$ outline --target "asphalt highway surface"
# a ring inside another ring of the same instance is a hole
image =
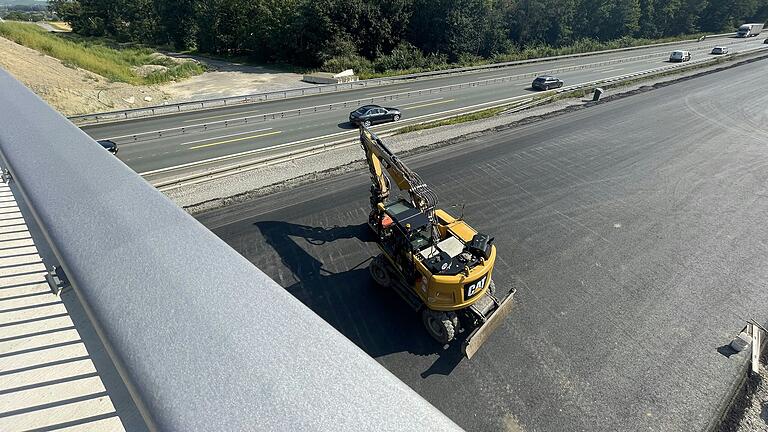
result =
[[[365,98],[388,97],[387,101],[375,100],[376,104],[401,108],[403,115],[402,123],[424,120],[440,113],[454,113],[518,96],[536,94],[530,87],[532,77],[521,77],[487,85],[437,92],[428,90],[449,85],[537,72],[544,72],[563,67],[584,66],[584,69],[556,73],[568,86],[668,65],[669,52],[677,48],[691,50],[694,60],[709,56],[713,44],[730,46],[732,52],[761,46],[763,38],[739,39],[730,37],[709,39],[700,43],[695,42],[547,62],[461,75],[416,81],[393,85],[209,110],[83,127],[84,131],[96,139],[112,139],[120,145],[119,158],[139,173],[181,165],[252,150],[294,143],[307,146],[352,137],[357,133],[347,121],[349,112],[366,102],[355,102]],[[135,142],[132,135],[183,127],[195,129],[196,125],[239,119],[246,116],[254,116],[254,121],[241,125],[190,132],[182,135],[165,133],[161,138]],[[303,110],[301,115],[272,119],[269,115],[299,108]],[[652,57],[605,65],[596,65],[607,60],[627,59],[650,54],[657,53]],[[328,103],[350,102],[348,108],[327,109]],[[379,130],[392,126],[386,124],[374,127]]]
[[[750,318],[765,323],[768,318],[768,229],[765,222],[768,211],[768,61],[764,60],[550,118],[519,128],[491,134],[405,159],[440,194],[440,206],[458,216],[464,203],[464,217],[472,226],[495,237],[499,257],[494,274],[497,287],[517,288],[515,309],[471,361],[461,359],[457,346],[445,349],[429,339],[418,318],[394,292],[374,286],[367,269],[369,258],[378,252],[367,229],[369,177],[362,171],[327,179],[198,216],[200,221],[415,390],[468,431],[701,430],[710,427],[745,361],[744,353],[732,355],[725,347]]]

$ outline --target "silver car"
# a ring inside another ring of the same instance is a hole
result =
[[[677,50],[671,53],[669,60],[671,62],[683,62],[688,61],[691,59],[691,55],[689,51]]]

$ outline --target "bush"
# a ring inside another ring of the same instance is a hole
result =
[[[337,73],[347,69],[353,69],[357,75],[371,73],[373,70],[373,66],[372,62],[364,57],[354,54],[356,55],[347,55],[334,57],[324,62],[321,68],[322,71]]]
[[[403,42],[396,47],[390,54],[381,56],[374,62],[374,69],[378,72],[384,72],[390,70],[403,70],[427,67],[427,60],[422,51],[407,42]]]

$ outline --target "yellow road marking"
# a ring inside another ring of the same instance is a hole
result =
[[[282,131],[275,131],[271,132],[245,137],[227,140],[212,143],[191,147],[189,149],[197,149],[202,148],[219,145],[228,143],[240,141],[257,138],[268,136],[275,135],[282,133]]]
[[[236,113],[224,114],[199,118],[188,120],[182,121],[186,123],[189,122],[195,122],[197,121],[211,119],[224,117],[237,116],[244,114],[256,113],[260,110],[252,110],[250,111],[245,111]],[[241,118],[239,117],[235,117],[235,119]]]
[[[368,93],[365,95],[376,95],[393,94],[402,93],[408,90],[410,90],[410,88],[402,88],[398,90],[395,90],[384,91]]]
[[[425,104],[413,106],[409,107],[409,109],[414,109],[421,108],[434,105],[447,103],[455,101],[455,99],[446,99],[448,100],[444,100]]]

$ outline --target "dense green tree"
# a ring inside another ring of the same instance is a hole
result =
[[[595,40],[606,41],[627,37],[655,38],[703,31],[716,32],[732,29],[746,21],[764,22],[768,16],[768,0],[51,0],[50,7],[64,20],[70,22],[75,32],[86,35],[109,36],[118,40],[170,44],[179,49],[195,48],[202,52],[252,57],[261,61],[285,62],[312,67],[325,64],[333,68],[349,66],[382,70],[394,68],[421,68],[442,64],[446,61],[465,61],[508,54],[527,47],[563,46],[575,43],[587,46]]]

